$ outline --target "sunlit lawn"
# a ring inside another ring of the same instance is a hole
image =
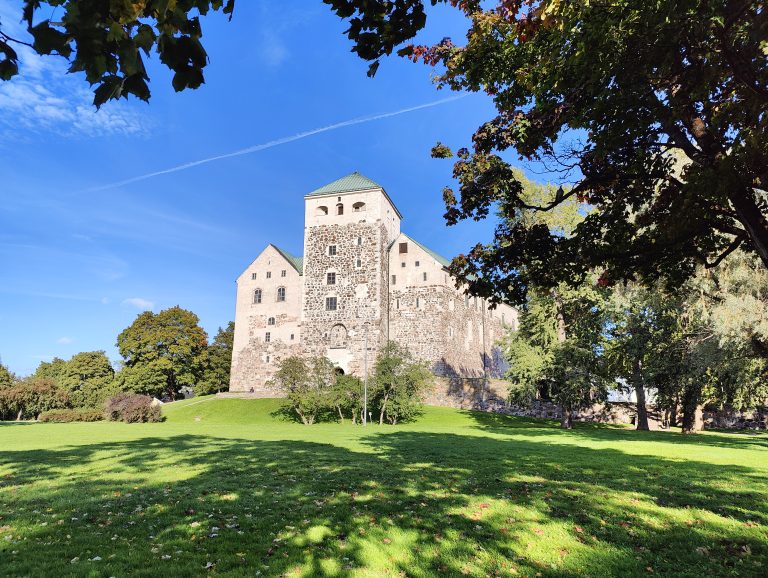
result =
[[[416,423],[394,427],[324,424],[308,427],[275,419],[276,400],[204,400],[183,401],[166,408],[165,424],[0,424],[0,576],[426,576],[449,575],[492,576],[768,576],[768,435],[708,434],[687,438],[675,433],[639,433],[615,428],[580,426],[573,432],[560,432],[553,423],[431,408]]]

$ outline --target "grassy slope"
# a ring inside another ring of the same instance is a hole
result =
[[[551,423],[430,407],[417,423],[394,427],[323,424],[307,427],[276,418],[277,400],[210,399],[181,401],[163,408],[168,420],[161,424],[0,424],[0,574],[4,576],[192,576],[213,575],[380,576],[489,575],[512,576],[765,576],[768,571],[768,436],[710,434],[689,438],[667,433],[645,433],[584,425],[571,432],[561,432]]]

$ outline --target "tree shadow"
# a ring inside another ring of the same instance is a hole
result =
[[[676,445],[711,446],[741,449],[752,447],[764,449],[768,447],[768,434],[740,431],[708,430],[700,434],[683,435],[678,431],[640,431],[626,425],[589,422],[574,422],[573,430],[561,430],[559,421],[536,418],[526,418],[479,411],[462,411],[482,430],[498,434],[508,434],[524,428],[527,435],[563,435],[575,440],[580,439],[587,439],[609,441],[621,440],[632,441],[656,441]]]
[[[358,449],[307,441],[258,441],[185,435],[40,450],[0,452],[0,554],[6,575],[229,575],[372,576],[499,575],[584,576],[647,575],[649,566],[658,576],[727,576],[738,566],[739,576],[761,576],[768,561],[765,470],[626,454],[616,449],[597,449],[559,444],[534,436],[523,441],[489,437],[480,432],[464,435],[392,429],[369,432]],[[554,427],[520,427],[527,434],[540,430],[551,433]]]

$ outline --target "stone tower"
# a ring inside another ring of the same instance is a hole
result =
[[[353,173],[305,195],[304,268],[304,294],[301,318],[303,347],[307,355],[327,357],[346,373],[363,375],[365,354],[364,339],[367,324],[370,369],[378,349],[388,340],[389,274],[388,249],[400,232],[401,215],[381,186],[358,173]]]

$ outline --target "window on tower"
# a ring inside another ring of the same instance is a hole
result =
[[[366,206],[364,202],[357,202],[353,204],[353,212],[361,212],[366,210]]]
[[[266,278],[269,279],[271,278],[271,272],[269,271],[267,272],[266,273]]]
[[[326,206],[318,206],[316,210],[316,215],[321,216],[327,216],[328,214],[328,207]]]
[[[336,273],[334,272],[328,272],[327,275],[327,285],[335,285],[336,283]]]
[[[328,255],[331,256],[335,256],[337,253],[337,246],[335,245],[329,245],[328,248]]]
[[[337,298],[335,297],[327,297],[326,300],[326,310],[330,311],[334,311],[337,310]]]
[[[271,340],[271,334],[270,332],[266,332],[265,335],[265,342],[270,342]]]
[[[255,273],[252,273],[251,278],[252,280],[256,280],[257,278],[257,273],[253,272]]]

